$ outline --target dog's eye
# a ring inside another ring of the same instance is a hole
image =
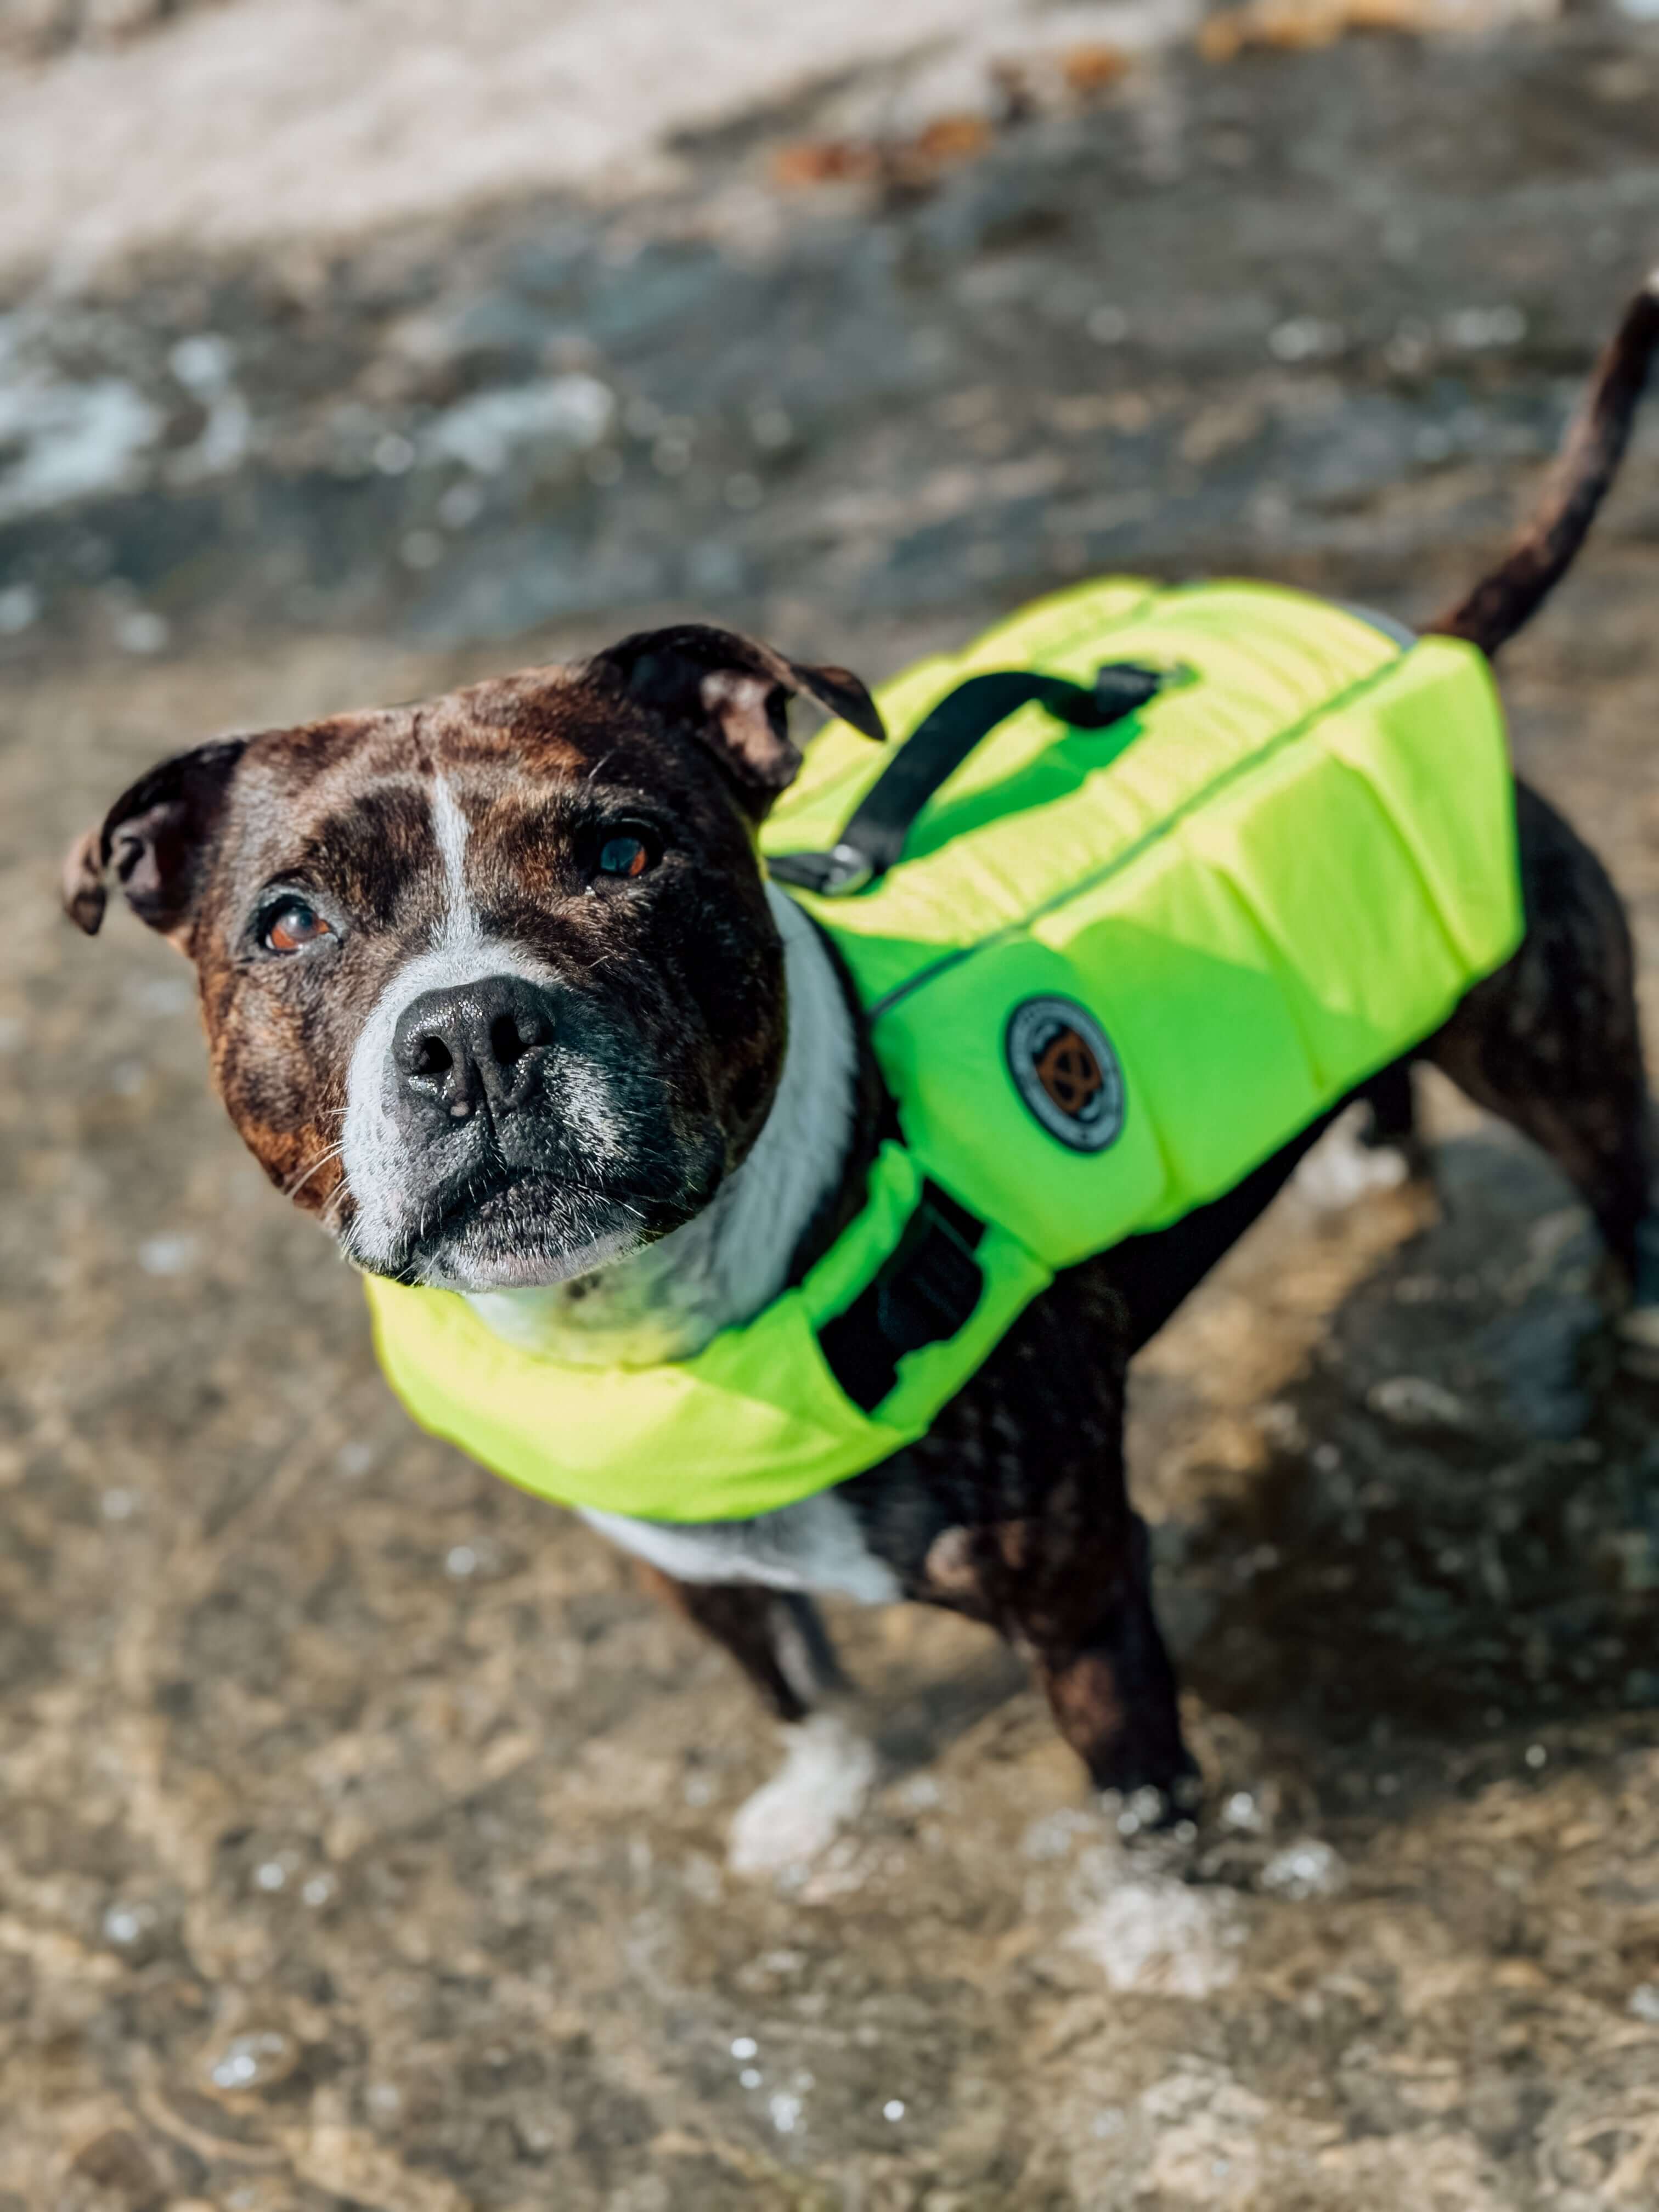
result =
[[[606,838],[598,854],[598,872],[607,876],[635,878],[646,872],[653,864],[653,854],[643,838],[632,833],[617,833]]]
[[[261,924],[261,940],[267,950],[280,954],[292,953],[334,933],[331,925],[304,900],[295,897],[287,899],[267,912]]]

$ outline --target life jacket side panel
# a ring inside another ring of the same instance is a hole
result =
[[[1485,663],[1468,647],[1432,639],[1285,742],[1253,758],[1219,788],[1042,915],[930,971],[877,1014],[872,1034],[912,1147],[932,1175],[972,1210],[1002,1222],[1051,1267],[1065,1267],[1218,1196],[1347,1091],[1437,1028],[1472,981],[1508,957],[1522,933],[1511,789],[1501,718]],[[1043,996],[1076,1003],[1101,1023],[1120,1063],[1126,1096],[1121,1134],[1105,1151],[1079,1152],[1057,1140],[1025,1105],[1007,1063],[1006,1026],[1018,1005]]]

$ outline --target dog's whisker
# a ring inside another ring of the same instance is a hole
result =
[[[329,1146],[305,1169],[283,1185],[283,1195],[293,1199],[319,1172],[343,1156],[343,1143]]]

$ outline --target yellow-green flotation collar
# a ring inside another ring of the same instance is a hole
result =
[[[1408,638],[1316,597],[1246,583],[1168,588],[1112,578],[1030,605],[957,656],[913,667],[880,695],[889,728],[907,732],[976,672],[1016,667],[1089,683],[1103,661],[1177,673],[1133,719],[1101,732],[1066,726],[1037,703],[1019,709],[971,753],[915,820],[898,864],[853,896],[793,894],[834,940],[854,979],[902,1133],[875,1160],[864,1211],[797,1286],[690,1359],[631,1370],[572,1369],[502,1342],[453,1293],[368,1283],[381,1364],[413,1417],[506,1478],[559,1502],[667,1522],[734,1520],[786,1505],[866,1469],[920,1437],[1052,1273],[1224,1194],[1367,1076],[1431,1032],[1470,985],[1510,954],[1522,932],[1511,786],[1501,709],[1484,658],[1461,641]],[[762,836],[769,855],[828,851],[890,758],[838,724],[824,731]]]

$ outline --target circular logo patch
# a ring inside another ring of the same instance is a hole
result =
[[[1070,1000],[1044,996],[1023,1001],[1009,1018],[1004,1046],[1011,1073],[1024,1102],[1044,1129],[1069,1148],[1088,1152],[1104,1151],[1121,1133],[1125,1116],[1125,1087],[1121,1065],[1102,1027],[1088,1012]]]

